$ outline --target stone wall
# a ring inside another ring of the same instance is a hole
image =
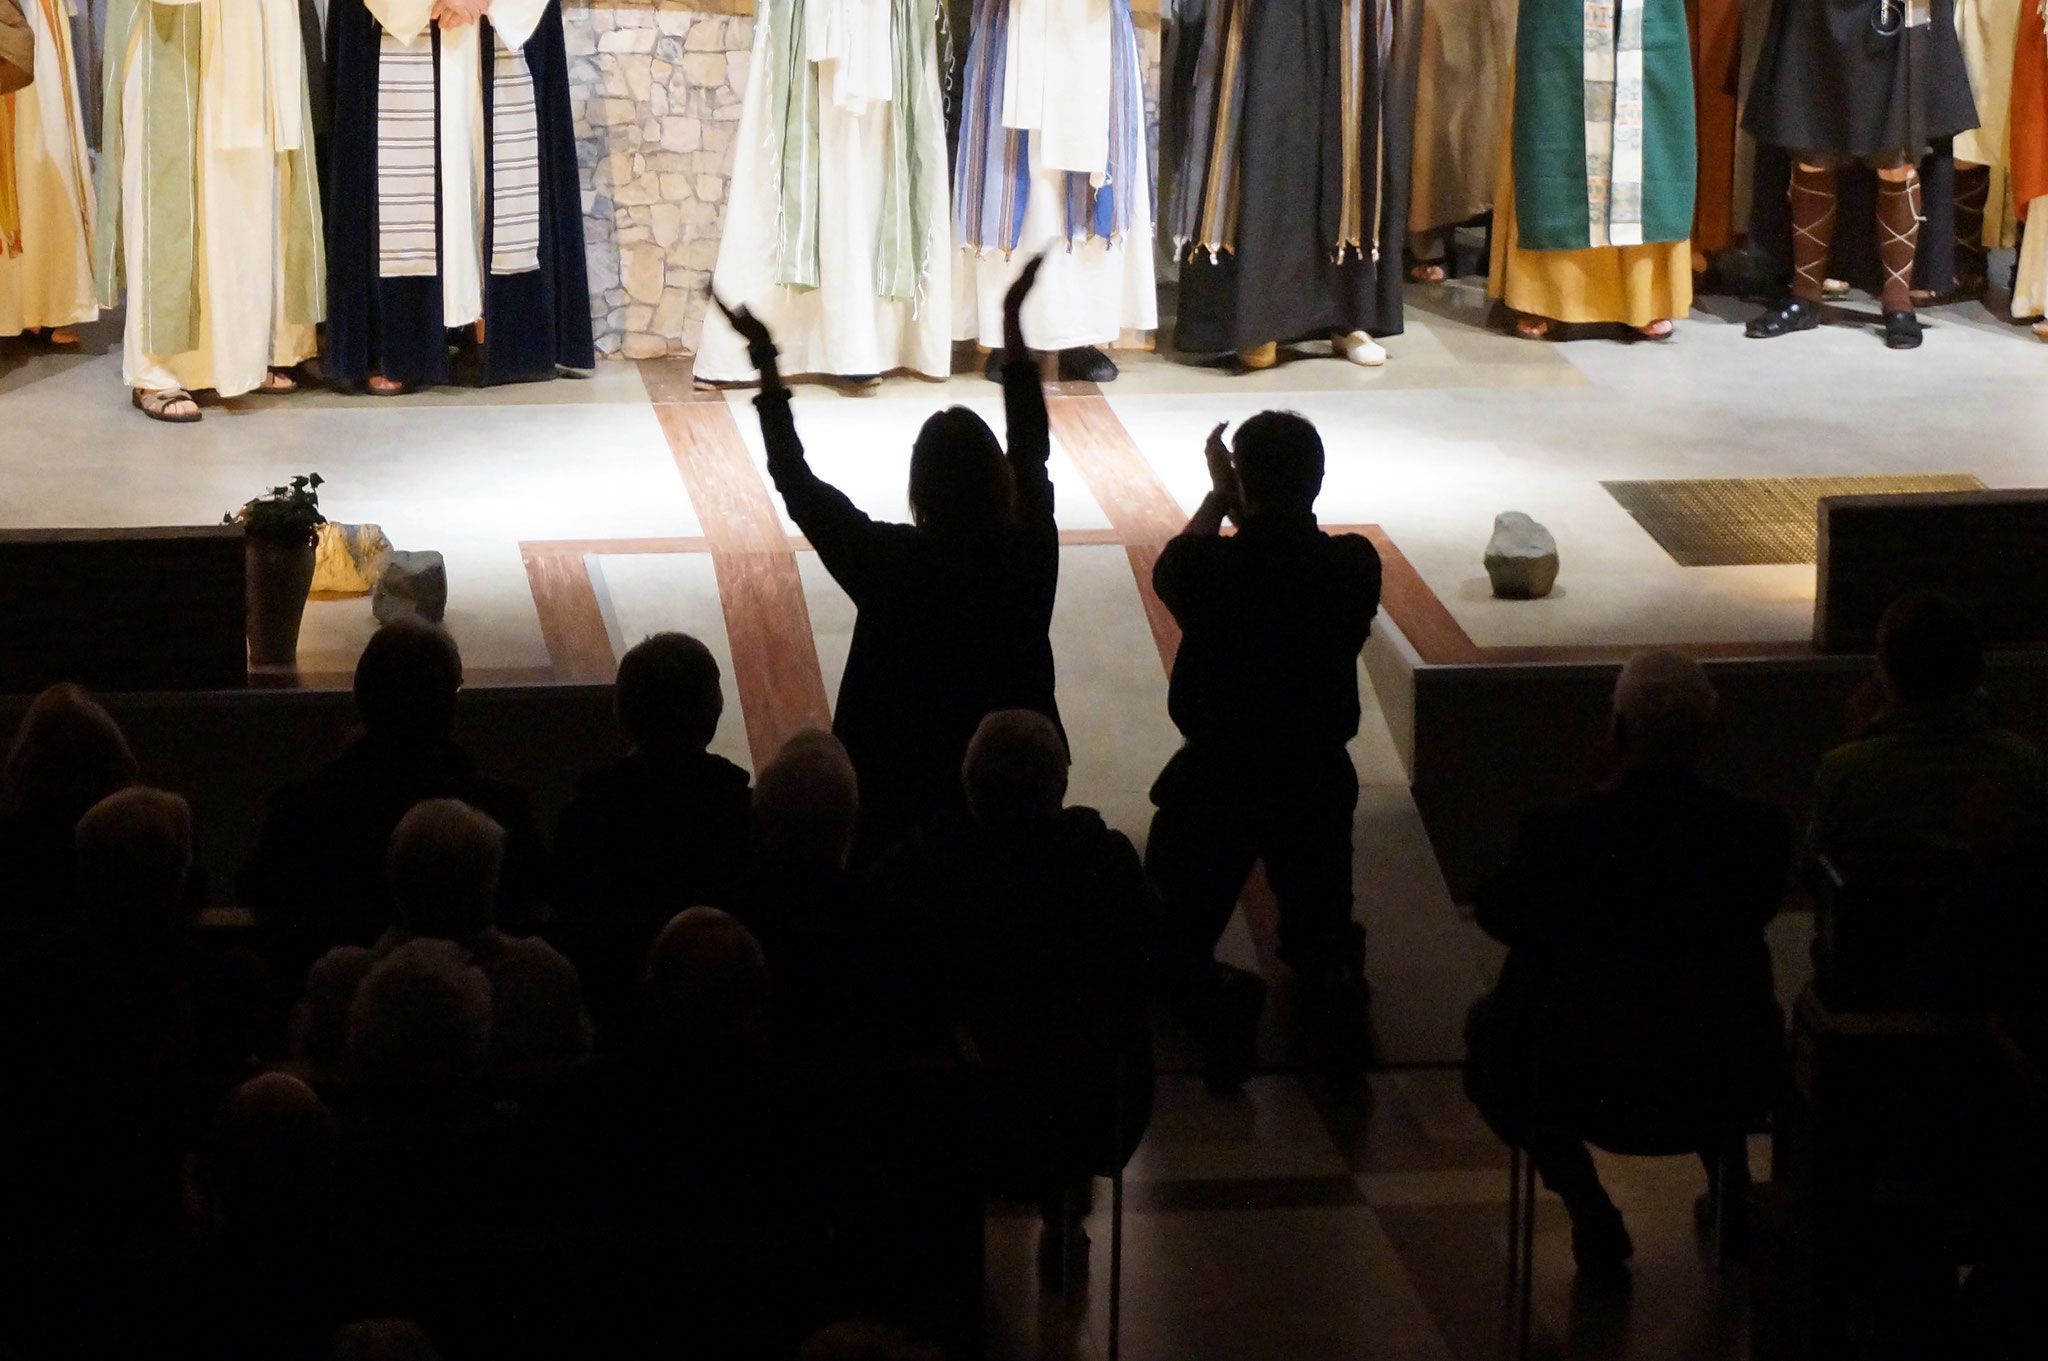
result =
[[[563,0],[597,348],[604,357],[643,358],[693,351],[705,308],[730,182],[737,128],[749,72],[754,29],[752,0]],[[1133,0],[1147,73],[1147,101],[1155,148],[1160,50],[1159,0]]]

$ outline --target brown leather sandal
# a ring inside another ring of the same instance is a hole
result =
[[[132,405],[151,419],[167,423],[197,423],[203,418],[194,397],[184,389],[174,387],[160,390],[131,389]],[[168,408],[179,403],[189,404],[193,408],[188,412],[170,412]]]

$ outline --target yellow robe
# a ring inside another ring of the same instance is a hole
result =
[[[1690,241],[1543,251],[1520,249],[1514,199],[1512,111],[1514,107],[1514,78],[1511,70],[1506,91],[1488,292],[1517,312],[1570,324],[1619,323],[1640,328],[1658,320],[1684,318],[1693,300]]]
[[[35,40],[37,77],[31,85],[7,97],[13,104],[13,153],[21,219],[21,254],[10,256],[0,252],[0,336],[19,335],[24,329],[69,326],[97,318],[91,268],[91,244],[94,197],[76,80],[65,0],[25,0],[23,7]]]

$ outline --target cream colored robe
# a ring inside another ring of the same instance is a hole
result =
[[[325,314],[317,188],[309,173],[293,174],[289,164],[311,169],[311,126],[306,114],[305,61],[293,0],[150,0],[159,9],[194,3],[201,9],[195,219],[184,227],[194,237],[196,318],[194,344],[179,353],[152,353],[144,338],[151,332],[152,236],[140,130],[147,123],[149,67],[142,23],[137,25],[122,63],[118,110],[110,110],[105,155],[120,155],[120,260],[128,305],[123,358],[123,381],[144,391],[213,389],[225,398],[253,391],[271,368],[292,366],[318,353],[315,324]],[[310,262],[310,276],[287,280],[287,260]],[[288,241],[295,221],[311,240]],[[299,316],[289,316],[288,295],[300,297]]]
[[[27,329],[62,327],[94,320],[98,314],[92,275],[91,248],[94,199],[81,104],[75,80],[67,0],[24,0],[23,6],[35,44],[36,80],[10,97],[14,102],[14,157],[21,214],[21,255],[0,255],[0,336],[16,336]]]
[[[1955,160],[1990,167],[1991,175],[1983,222],[1983,245],[1989,249],[2011,248],[2016,238],[2015,206],[2012,202],[2010,171],[2010,111],[2020,0],[1955,0],[1955,21],[1981,126],[1954,137]]]

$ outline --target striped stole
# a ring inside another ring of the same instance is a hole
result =
[[[1644,88],[1641,0],[1584,0],[1584,107],[1589,243],[1593,247],[1643,244],[1643,200]]]
[[[540,215],[539,139],[535,87],[524,52],[510,48],[495,34],[491,116],[491,274],[514,275],[539,269]]]
[[[410,45],[401,44],[390,32],[380,30],[377,105],[377,209],[379,276],[385,278],[433,276],[438,273],[438,220],[436,42],[425,32]]]

